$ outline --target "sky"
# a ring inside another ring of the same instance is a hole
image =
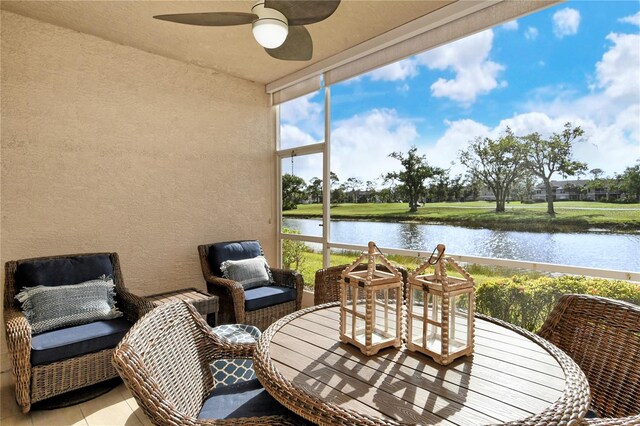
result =
[[[600,167],[609,177],[640,161],[640,1],[583,0],[566,2],[369,72],[331,87],[331,168],[342,182],[351,177],[381,185],[380,175],[401,169],[400,163],[387,155],[395,151],[406,152],[415,145],[430,165],[449,169],[451,175],[464,174],[466,169],[459,164],[458,153],[477,137],[498,138],[508,125],[520,137],[536,131],[546,137],[562,130],[566,122],[581,126],[585,132],[583,140],[575,144],[574,158],[587,163],[589,170]],[[319,142],[324,139],[324,94],[322,90],[281,105],[281,146],[285,148]],[[284,160],[283,172],[293,172],[307,181],[315,176],[322,177],[321,154]]]

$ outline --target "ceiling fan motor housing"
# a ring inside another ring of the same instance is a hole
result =
[[[259,18],[252,23],[252,30],[254,37],[259,44],[264,47],[270,49],[276,48],[282,45],[286,39],[288,34],[288,20],[282,13],[275,9],[270,8],[266,8],[264,0],[259,0],[252,8],[252,13],[256,14]]]

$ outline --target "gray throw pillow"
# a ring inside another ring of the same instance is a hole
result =
[[[109,320],[123,315],[115,305],[115,295],[113,279],[103,277],[102,278],[72,285],[24,287],[16,298],[22,305],[22,309],[32,328],[32,335],[67,326],[84,324],[100,320]]]
[[[229,279],[239,282],[245,290],[256,287],[267,285],[273,282],[268,264],[266,260],[263,256],[258,256],[253,258],[240,260],[227,260],[220,265],[220,268],[223,273],[223,277]]]

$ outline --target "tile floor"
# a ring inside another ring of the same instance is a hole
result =
[[[12,373],[8,371],[0,373],[0,425],[5,426],[72,426],[114,426],[118,425],[135,426],[147,426],[152,424],[144,414],[127,388],[122,384],[106,394],[94,399],[77,405],[55,410],[32,411],[26,415],[22,414],[14,399],[14,389]]]

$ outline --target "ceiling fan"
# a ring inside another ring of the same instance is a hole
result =
[[[251,13],[237,12],[212,12],[157,15],[152,18],[183,24],[203,26],[226,26],[252,24],[252,31],[255,39],[265,50],[272,57],[283,60],[310,60],[313,53],[313,45],[310,34],[304,25],[316,23],[330,17],[340,4],[340,0],[258,0],[251,9]]]

